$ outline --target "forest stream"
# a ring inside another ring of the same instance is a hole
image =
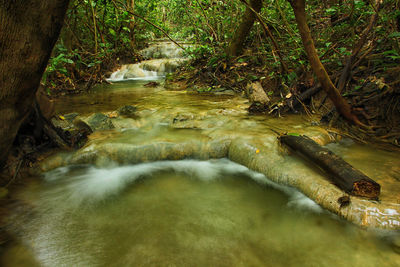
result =
[[[7,247],[0,260],[0,266],[267,266],[397,266],[400,262],[400,153],[383,151],[345,139],[338,141],[332,134],[316,123],[317,119],[303,115],[293,115],[277,118],[248,114],[249,101],[227,90],[205,95],[179,90],[166,90],[162,85],[166,75],[185,61],[182,52],[169,42],[153,45],[143,52],[148,61],[122,67],[110,76],[111,84],[100,85],[85,94],[60,97],[56,103],[59,124],[67,127],[70,122],[80,120],[95,129],[84,146],[77,151],[56,153],[37,165],[37,179],[30,179],[27,185],[12,194],[15,199],[9,217],[9,232],[16,240]],[[330,182],[320,170],[296,155],[289,153],[278,144],[276,132],[304,134],[333,151],[381,185],[381,196],[378,202],[350,196],[350,204],[342,207],[337,200],[346,194]],[[129,114],[121,112],[121,107],[128,107]],[[156,82],[154,87],[148,87],[149,80]]]

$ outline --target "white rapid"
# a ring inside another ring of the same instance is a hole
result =
[[[147,48],[139,52],[143,57],[147,59],[139,63],[133,64],[127,64],[122,66],[110,76],[107,80],[113,82],[128,80],[151,80],[158,79],[174,71],[185,62],[188,60],[184,56],[184,50],[171,42],[159,42],[151,45]],[[189,45],[183,45],[183,47],[187,47]]]
[[[53,200],[49,202],[58,203],[56,208],[60,208],[59,203],[66,203],[70,207],[77,208],[83,205],[94,204],[118,195],[127,187],[139,179],[146,177],[153,176],[160,172],[171,171],[184,174],[188,177],[206,182],[210,182],[217,179],[222,179],[227,176],[236,175],[241,175],[252,179],[262,185],[273,188],[282,192],[289,197],[288,206],[316,212],[322,212],[322,208],[313,201],[297,190],[293,188],[275,183],[268,179],[262,174],[250,170],[246,167],[225,159],[220,159],[216,160],[203,161],[193,160],[171,161],[163,161],[124,166],[110,166],[107,168],[100,168],[93,166],[73,166],[61,167],[49,172],[44,175],[44,180],[51,184],[61,183],[65,185],[53,188],[48,196]],[[65,180],[69,180],[67,184]]]

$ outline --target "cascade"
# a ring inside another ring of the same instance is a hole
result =
[[[117,71],[113,72],[107,80],[111,82],[130,80],[149,80],[158,79],[165,76],[166,74],[174,71],[185,62],[188,60],[185,58],[183,49],[171,42],[157,42],[139,52],[147,60],[134,64],[130,64],[122,65]],[[182,44],[183,47],[187,47],[190,45]]]

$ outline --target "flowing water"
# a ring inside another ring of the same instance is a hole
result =
[[[226,159],[165,161],[131,164],[107,158],[95,164],[77,164],[56,168],[28,181],[25,187],[14,193],[15,202],[9,219],[9,231],[15,238],[0,258],[0,266],[210,266],[400,266],[399,246],[393,246],[392,242],[396,239],[396,232],[364,230],[326,211],[296,189],[271,182],[267,177]],[[86,149],[98,153],[103,144],[122,145],[185,142],[200,142],[248,133],[251,128],[251,140],[264,140],[260,145],[261,154],[275,151],[276,138],[267,132],[269,128],[313,132],[317,131],[305,117],[293,116],[280,120],[257,116],[249,117],[246,110],[248,106],[244,98],[229,96],[203,96],[167,91],[160,87],[146,88],[147,79],[129,79],[125,82],[99,86],[85,95],[63,97],[55,104],[59,114],[77,112],[82,115],[98,112],[110,112],[126,104],[137,106],[137,119],[114,118],[115,129],[92,134]],[[329,145],[331,149],[371,176],[388,177],[393,181],[399,178],[399,158],[390,153],[376,151],[345,140],[341,143]],[[307,166],[297,158],[284,158],[298,168],[299,175]],[[162,77],[158,74],[151,78],[162,82]],[[390,187],[399,187],[394,181]]]
[[[188,59],[184,57],[184,52],[182,48],[178,47],[173,42],[163,42],[159,43],[156,43],[141,51],[142,56],[148,60],[143,61],[139,63],[124,65],[110,76],[108,80],[113,82],[117,81],[132,80],[151,80],[156,79],[174,71]],[[189,44],[181,44],[184,49],[190,46]]]
[[[45,174],[43,180],[34,182],[17,194],[20,201],[27,206],[15,212],[13,220],[19,222],[12,230],[20,236],[21,243],[10,247],[2,260],[2,266],[242,266],[397,266],[400,259],[384,241],[369,233],[347,223],[324,211],[312,201],[292,188],[280,186],[271,182],[264,176],[232,162],[223,159],[207,161],[169,161],[105,168],[98,168],[86,165],[63,167]]]

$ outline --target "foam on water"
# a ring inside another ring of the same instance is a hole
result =
[[[78,165],[60,168],[45,174],[43,183],[32,183],[19,194],[23,203],[28,203],[30,212],[16,208],[11,210],[15,213],[11,231],[19,236],[22,242],[10,248],[2,266],[200,266],[396,266],[400,256],[393,253],[387,244],[398,242],[398,237],[382,233],[379,239],[326,213],[304,212],[304,210],[321,211],[318,205],[293,188],[271,182],[263,175],[226,159],[204,161],[190,160],[154,162],[128,166],[111,165],[107,168],[99,168],[89,165]],[[28,261],[24,264],[13,265],[14,260],[25,256]],[[27,255],[19,249],[29,251],[32,255]],[[394,211],[387,210],[388,215]]]
[[[114,82],[124,81],[135,80],[155,80],[165,77],[164,73],[155,71],[146,70],[142,69],[142,68],[141,64],[133,64],[131,65],[125,65],[120,69],[119,69],[111,74],[110,78],[107,79],[107,81]],[[130,66],[132,67],[127,67],[125,66]]]
[[[114,166],[107,168],[100,168],[92,166],[72,166],[59,168],[45,174],[45,180],[50,183],[56,183],[65,182],[65,186],[58,186],[48,191],[47,197],[64,198],[66,202],[75,207],[78,207],[83,204],[93,204],[97,202],[105,200],[110,197],[117,195],[129,185],[141,178],[149,177],[161,171],[172,171],[184,173],[189,177],[207,182],[217,179],[223,179],[224,175],[231,175],[238,174],[248,176],[258,183],[268,186],[283,192],[289,197],[288,206],[321,213],[322,209],[316,203],[294,188],[277,184],[271,181],[264,175],[250,170],[246,167],[225,159],[217,159],[219,160],[200,161],[196,160],[164,161],[155,162],[126,166]]]
[[[154,44],[138,53],[149,59],[138,63],[122,65],[121,68],[111,74],[107,81],[114,82],[129,80],[151,80],[163,77],[168,73],[175,71],[180,66],[188,60],[183,57],[184,53],[183,49],[170,42],[163,42]]]

